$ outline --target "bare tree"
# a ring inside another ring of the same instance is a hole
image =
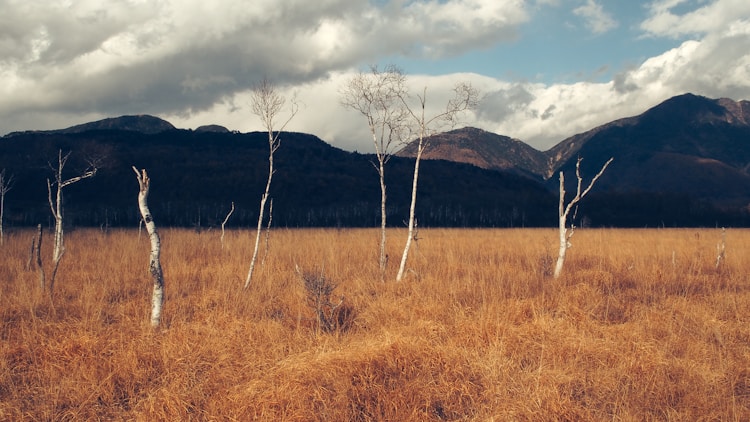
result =
[[[151,305],[151,315],[150,320],[151,326],[155,328],[159,326],[162,308],[164,300],[164,282],[163,273],[160,261],[160,239],[152,216],[148,207],[147,200],[150,187],[150,180],[145,169],[140,171],[133,165],[133,170],[136,174],[139,185],[138,203],[140,212],[150,238],[151,248],[149,266],[149,271],[153,280],[153,288]]]
[[[230,210],[223,221],[221,225],[221,236],[220,238],[222,250],[224,246],[225,226],[235,209],[234,201],[232,201],[231,204],[231,208]]]
[[[454,88],[454,95],[448,102],[444,111],[431,117],[426,116],[427,90],[426,86],[421,95],[417,95],[418,102],[416,107],[410,106],[408,96],[401,96],[400,100],[411,117],[418,135],[417,142],[417,148],[414,169],[408,227],[408,234],[396,280],[400,281],[403,277],[410,247],[415,236],[414,231],[416,225],[415,214],[419,169],[422,154],[428,145],[426,138],[444,128],[455,126],[462,112],[475,108],[479,101],[479,92],[468,83],[459,83]]]
[[[35,258],[36,265],[39,273],[41,291],[43,292],[45,289],[45,274],[42,262],[41,254],[42,238],[43,232],[41,223],[37,225],[37,237],[34,239],[32,239],[31,254],[29,261],[29,266],[30,268],[31,261]]]
[[[365,117],[371,134],[377,163],[372,163],[378,173],[381,193],[381,228],[379,266],[381,274],[381,280],[384,280],[387,263],[386,248],[386,237],[387,215],[386,209],[387,191],[385,180],[385,166],[392,155],[394,146],[404,137],[407,128],[406,121],[409,116],[408,112],[401,100],[406,97],[405,77],[399,68],[391,65],[380,71],[376,66],[372,66],[369,73],[360,73],[349,80],[341,92],[341,104],[356,111]]]
[[[281,111],[286,101],[284,97],[278,93],[273,85],[265,78],[261,83],[255,86],[252,93],[251,100],[252,109],[253,113],[259,117],[264,127],[268,133],[269,155],[269,168],[267,181],[264,192],[261,197],[254,250],[247,277],[244,284],[244,289],[248,288],[250,284],[256,263],[260,241],[263,218],[274,172],[274,164],[273,160],[275,151],[280,147],[280,134],[296,114],[298,110],[296,102],[292,101],[291,111],[289,117],[278,129],[274,129],[276,118]]]
[[[611,157],[602,167],[586,188],[582,190],[583,179],[580,173],[580,165],[583,158],[579,157],[576,164],[576,171],[577,183],[576,194],[566,206],[565,201],[564,173],[560,170],[559,177],[559,253],[554,272],[554,278],[558,278],[561,274],[566,256],[567,250],[571,245],[569,240],[573,235],[575,227],[572,223],[570,229],[567,228],[567,223],[570,213],[574,208],[577,209],[578,202],[589,193],[595,183],[613,160]]]
[[[0,173],[0,245],[4,244],[4,232],[3,230],[5,197],[6,193],[12,189],[13,179],[13,175],[6,177],[6,171],[4,168]]]
[[[726,229],[722,226],[722,230],[721,241],[717,245],[717,256],[715,264],[715,268],[718,269],[723,261],[725,261],[726,255]]]
[[[63,233],[63,188],[87,178],[93,177],[97,171],[97,165],[94,161],[90,161],[88,167],[78,176],[67,179],[63,179],[63,169],[71,153],[69,152],[63,156],[62,151],[59,149],[57,167],[50,165],[55,174],[55,181],[51,182],[49,178],[47,179],[48,195],[48,199],[51,211],[55,220],[55,231],[53,255],[53,262],[54,266],[50,277],[49,288],[50,295],[52,295],[57,271],[59,267],[60,262],[65,251]],[[53,184],[56,188],[56,194],[53,200]]]

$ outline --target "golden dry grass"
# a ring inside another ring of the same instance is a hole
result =
[[[77,230],[68,234],[53,301],[40,292],[37,271],[25,269],[33,231],[12,232],[1,249],[0,268],[0,420],[236,420],[287,421],[526,420],[750,420],[750,230],[727,230],[727,259],[718,270],[714,267],[721,230],[578,230],[561,280],[551,279],[557,232],[551,229],[483,230],[422,230],[404,282],[380,282],[377,266],[377,230],[324,230],[273,230],[269,253],[248,291],[241,290],[251,254],[252,232],[228,231],[223,250],[216,231],[161,230],[167,294],[162,327],[155,332],[148,325],[151,284],[147,270],[149,241],[134,230],[113,231]],[[319,331],[295,265],[337,283],[334,295],[345,297],[341,329],[328,333]],[[406,232],[395,229],[389,233],[390,279]],[[43,258],[48,262],[52,252],[45,248]]]

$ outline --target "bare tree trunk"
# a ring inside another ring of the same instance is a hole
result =
[[[384,178],[384,161],[380,160],[379,164],[379,168],[381,195],[381,235],[379,249],[379,266],[381,277],[381,281],[385,281],[385,275],[387,266],[386,243],[387,213],[386,215],[386,203],[387,197],[386,186]]]
[[[718,269],[723,261],[725,260],[726,244],[726,230],[723,226],[722,231],[721,241],[717,245],[717,256],[715,264],[715,268]]]
[[[264,254],[263,258],[261,262],[261,266],[263,267],[265,263],[265,259],[267,258],[270,248],[270,230],[272,225],[273,215],[273,198],[271,198],[269,202],[269,208],[268,219],[266,227],[265,244]]]
[[[140,173],[134,166],[133,168],[139,183],[138,205],[150,239],[151,247],[149,266],[149,271],[153,279],[153,289],[151,305],[151,315],[150,320],[151,326],[155,328],[159,326],[164,298],[164,281],[162,268],[160,262],[160,239],[152,216],[148,207],[147,201],[150,185],[150,181],[144,168]]]
[[[341,101],[343,105],[357,111],[366,118],[372,138],[378,163],[373,165],[378,173],[381,192],[381,232],[379,248],[379,268],[381,276],[381,281],[385,281],[385,275],[388,262],[388,257],[386,253],[386,236],[387,218],[385,172],[385,165],[389,160],[392,154],[392,149],[396,142],[400,142],[408,129],[407,120],[410,116],[401,99],[407,95],[405,87],[405,77],[399,68],[391,65],[381,72],[374,65],[369,73],[360,73],[349,80],[343,89]]]
[[[262,230],[262,226],[265,208],[265,205],[267,201],[273,174],[273,146],[272,151],[269,155],[269,173],[265,190],[261,198],[258,222],[257,221],[256,235],[254,249],[248,274],[244,285],[244,289],[248,288],[251,281],[257,259],[257,258]],[[270,132],[268,137],[271,137]]]
[[[52,213],[55,220],[55,227],[53,247],[53,267],[49,283],[49,292],[52,296],[54,289],[54,285],[59,265],[64,253],[64,240],[62,208],[62,191],[61,184],[57,183],[56,198],[53,204],[52,197],[52,190],[50,182],[48,178],[47,182],[48,190],[48,196]]]
[[[415,217],[419,168],[421,157],[425,147],[423,134],[421,134],[419,140],[414,169],[411,200],[410,206],[407,238],[400,264],[397,276],[396,281],[401,281],[403,277],[410,247],[414,237]]]
[[[414,236],[414,229],[416,224],[415,215],[419,167],[422,154],[427,146],[425,137],[437,130],[437,126],[446,125],[455,126],[460,114],[467,110],[475,108],[478,104],[479,92],[469,84],[459,83],[454,88],[454,95],[448,102],[445,111],[427,119],[425,113],[427,97],[427,88],[425,87],[421,95],[417,96],[420,108],[417,114],[408,104],[408,99],[406,95],[401,95],[400,100],[404,108],[412,118],[415,125],[418,129],[419,138],[413,178],[409,220],[408,235],[396,280],[402,280],[409,251]]]
[[[64,180],[62,176],[63,169],[70,155],[69,151],[64,157],[59,149],[57,167],[52,167],[55,172],[55,180],[54,184],[47,178],[48,196],[48,200],[52,214],[55,220],[55,231],[53,255],[53,268],[49,284],[49,294],[53,294],[56,275],[62,258],[65,251],[64,245],[63,220],[63,200],[62,189],[67,186],[80,181],[86,178],[93,177],[97,171],[96,163],[89,162],[90,167],[79,176]],[[53,201],[52,188],[52,184],[56,185],[56,193],[55,198]]]
[[[557,278],[561,275],[566,255],[567,250],[570,244],[567,229],[567,214],[565,211],[565,200],[564,177],[563,172],[560,172],[559,177],[559,210],[558,214],[559,220],[559,250],[554,272],[554,278]],[[572,235],[572,228],[571,230],[571,237]]]
[[[41,291],[44,292],[45,288],[45,274],[44,269],[42,264],[41,251],[43,231],[42,228],[42,224],[38,224],[37,230],[36,253],[36,264],[39,272],[40,282]],[[32,245],[32,251],[35,249]]]
[[[579,157],[576,166],[577,187],[575,197],[565,206],[565,199],[564,176],[562,170],[559,176],[560,183],[559,188],[559,207],[558,211],[559,221],[559,251],[554,273],[554,278],[558,278],[561,274],[566,256],[567,250],[571,246],[570,239],[573,235],[575,226],[572,223],[569,231],[567,228],[567,221],[570,213],[582,198],[586,196],[614,158],[610,158],[602,167],[585,190],[582,190],[583,179],[580,173],[580,164],[583,158]]]
[[[259,214],[256,231],[256,236],[253,253],[247,277],[244,284],[244,290],[249,287],[254,271],[257,260],[262,226],[266,202],[267,202],[274,172],[273,163],[274,154],[280,145],[280,141],[279,137],[281,132],[296,114],[297,110],[296,104],[292,100],[292,109],[289,118],[281,127],[278,131],[274,131],[274,121],[277,115],[281,110],[285,102],[284,98],[278,94],[273,86],[268,80],[265,80],[253,89],[252,100],[253,113],[259,116],[268,133],[269,153],[269,168],[268,177],[265,189],[260,201]]]
[[[6,179],[5,168],[0,173],[0,245],[4,244],[4,210],[5,196],[8,191],[12,189],[13,175]]]
[[[235,209],[234,203],[232,200],[231,207],[231,208],[221,225],[221,236],[220,241],[221,239],[221,245],[223,250],[224,246],[225,226]]]

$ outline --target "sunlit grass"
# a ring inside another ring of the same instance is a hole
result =
[[[377,230],[273,230],[267,252],[263,243],[253,281],[247,291],[242,289],[252,251],[252,232],[228,231],[221,246],[220,232],[162,229],[162,256],[167,292],[161,328],[154,332],[148,324],[151,283],[148,272],[149,246],[147,235],[136,230],[70,230],[53,298],[41,292],[36,266],[27,267],[33,230],[11,232],[0,250],[0,319],[0,419],[7,420],[497,420],[747,420],[750,416],[750,230],[727,230],[725,262],[715,267],[720,230],[577,230],[561,279],[551,278],[556,250],[556,232],[551,229],[482,230],[423,229],[409,259],[406,281],[393,282],[406,231],[389,231],[389,281],[379,281]],[[334,297],[344,297],[344,324],[329,334],[320,330],[296,267],[335,283]],[[51,259],[48,237],[42,255],[48,269]]]

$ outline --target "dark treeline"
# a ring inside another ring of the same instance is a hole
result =
[[[136,200],[138,188],[131,166],[147,169],[152,181],[149,203],[154,216],[162,226],[219,227],[234,201],[236,208],[227,227],[252,227],[257,221],[258,203],[268,171],[266,133],[220,133],[174,130],[153,135],[129,131],[92,131],[75,134],[49,133],[23,133],[1,139],[0,167],[15,175],[16,182],[6,201],[6,226],[17,227],[49,223],[51,217],[47,200],[46,179],[53,174],[49,164],[54,163],[59,149],[73,152],[63,174],[73,175],[87,166],[87,160],[98,160],[99,170],[95,177],[64,189],[66,224],[78,226],[137,226],[139,217]],[[371,156],[339,150],[310,135],[284,132],[281,146],[276,155],[276,172],[271,191],[273,202],[273,227],[367,227],[379,225],[379,187]],[[420,184],[417,217],[420,226],[491,227],[512,227],[550,225],[554,223],[554,196],[537,183],[518,176],[483,170],[468,165],[439,161],[424,162]],[[412,159],[394,157],[388,164],[387,182],[389,191],[388,213],[391,226],[401,226],[407,217],[413,165]]]
[[[89,159],[100,163],[97,176],[65,188],[65,218],[68,225],[102,227],[132,227],[138,225],[137,182],[131,166],[147,169],[152,181],[149,205],[160,226],[219,227],[234,201],[236,208],[226,227],[253,227],[257,223],[258,203],[267,175],[267,133],[222,133],[175,130],[150,135],[137,132],[112,130],[77,133],[22,133],[0,139],[0,166],[15,176],[13,189],[6,196],[5,227],[20,227],[51,224],[46,183],[59,150],[73,152],[63,174],[73,175],[85,168]],[[372,156],[340,150],[311,135],[296,133],[283,133],[281,146],[276,155],[276,172],[271,190],[273,227],[377,227],[379,223],[379,187]],[[553,226],[557,223],[557,193],[546,189],[541,183],[519,176],[451,162],[427,160],[423,162],[418,194],[417,219],[420,227],[518,227]],[[745,211],[724,211],[686,196],[648,193],[611,193],[594,192],[580,204],[577,225],[631,227],[720,226],[748,226],[750,219]],[[413,163],[412,159],[394,157],[387,163],[388,209],[389,226],[403,227],[407,218]]]

